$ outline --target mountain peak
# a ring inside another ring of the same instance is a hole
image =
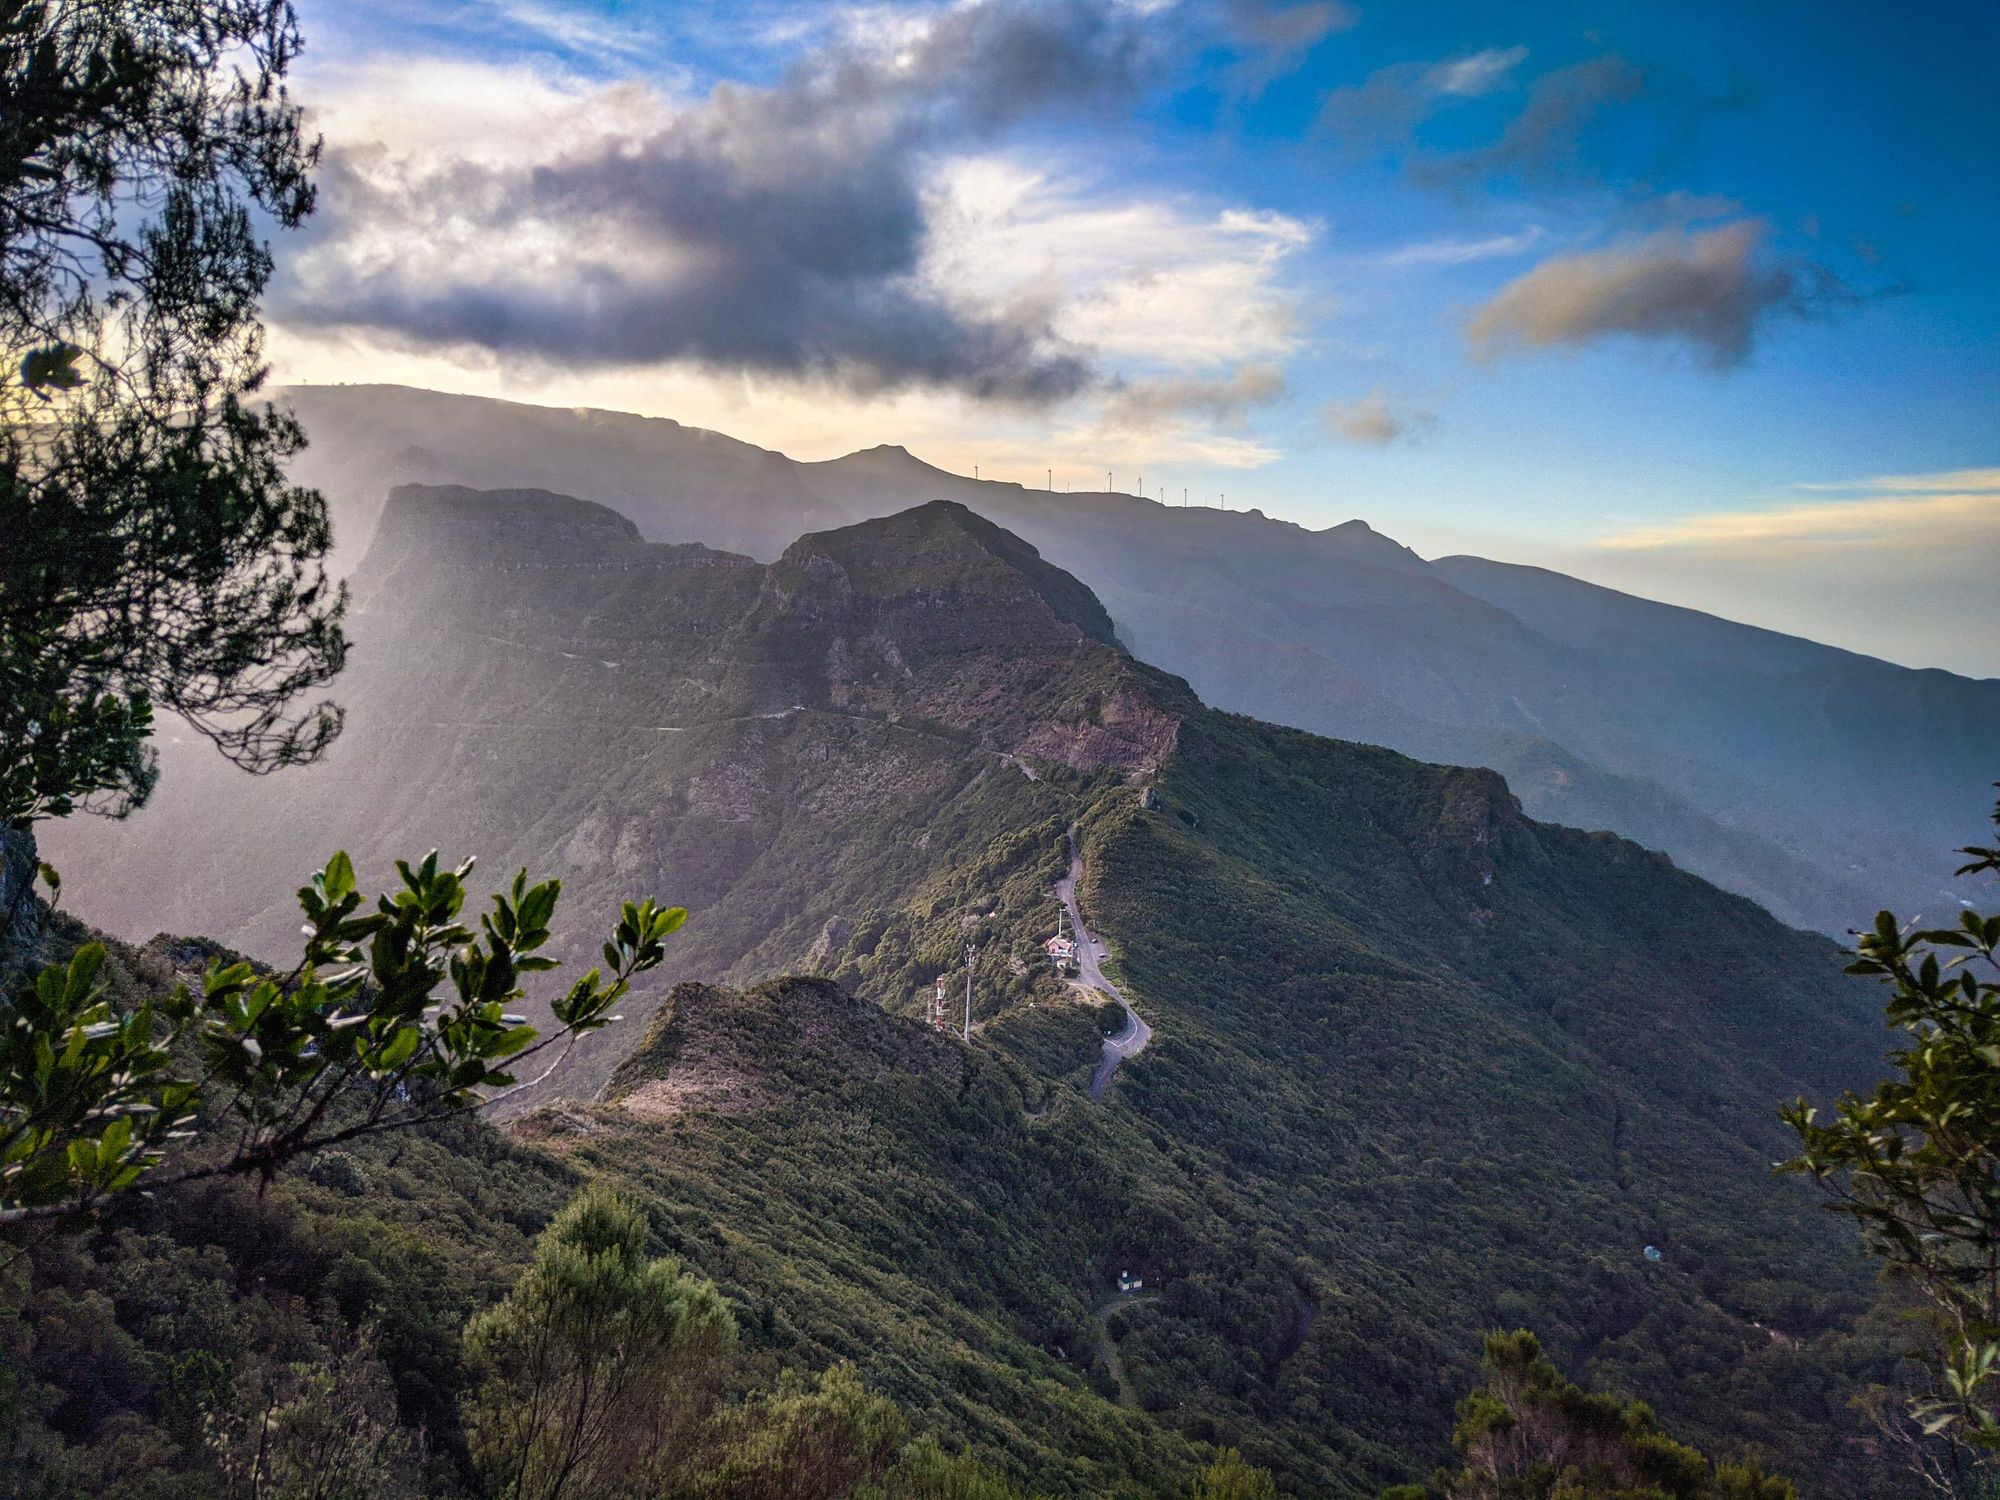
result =
[[[828,590],[840,593],[846,603],[864,602],[889,616],[929,615],[934,623],[971,622],[974,631],[999,627],[1003,615],[1012,630],[1062,628],[1106,644],[1116,644],[1112,620],[1092,590],[1045,560],[1035,547],[959,503],[941,498],[880,519],[802,537],[782,557],[777,570],[799,579],[799,591],[824,605]],[[976,597],[985,607],[969,611],[959,606]]]
[[[522,564],[583,561],[642,543],[639,531],[631,520],[610,507],[541,489],[481,490],[454,485],[404,484],[391,490],[374,538],[356,576],[376,580],[391,573],[413,556],[422,556],[425,566],[491,568]]]
[[[1335,545],[1343,554],[1380,565],[1405,568],[1428,568],[1422,558],[1412,549],[1375,529],[1363,519],[1355,518],[1317,532],[1318,537]]]
[[[821,470],[863,474],[873,477],[906,481],[917,478],[948,483],[971,482],[925,461],[900,444],[885,443],[852,452],[837,458],[803,466],[806,470]]]

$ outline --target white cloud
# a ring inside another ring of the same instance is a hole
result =
[[[1282,392],[1281,362],[1301,341],[1289,271],[1296,257],[1317,240],[1317,224],[1243,207],[1132,195],[996,154],[938,161],[923,192],[924,234],[913,290],[962,316],[1041,324],[1060,342],[1089,352],[1107,374],[1053,411],[1012,412],[951,388],[856,391],[830,381],[750,370],[718,371],[674,360],[585,366],[466,345],[419,347],[387,330],[272,320],[271,356],[285,382],[389,381],[526,400],[555,400],[669,415],[813,458],[882,440],[905,442],[942,464],[1031,481],[1053,467],[1081,482],[1108,465],[1159,472],[1170,463],[1247,467],[1272,462],[1277,451],[1242,427],[1247,416]],[[673,247],[597,225],[586,243],[560,221],[515,220],[499,235],[481,223],[489,207],[468,196],[421,223],[380,216],[341,223],[339,172],[423,173],[477,151],[480,163],[516,171],[641,140],[703,101],[631,83],[608,85],[547,68],[384,58],[322,71],[314,92],[317,127],[326,132],[337,164],[323,213],[287,262],[296,286],[333,295],[341,278],[389,273],[420,295],[427,285],[495,278],[582,278],[605,255],[671,278]]]
[[[1535,248],[1546,238],[1546,231],[1538,224],[1516,233],[1471,239],[1444,239],[1418,242],[1385,252],[1373,258],[1380,264],[1392,266],[1434,265],[1461,265],[1483,260],[1523,254]]]
[[[1955,470],[1926,474],[1877,477],[1865,480],[1840,483],[1802,483],[1793,487],[1803,491],[1842,492],[1873,491],[1888,493],[1967,493],[1990,494],[2000,493],[2000,467]]]
[[[924,274],[937,285],[990,307],[1044,306],[1055,333],[1112,361],[1186,369],[1279,359],[1300,342],[1295,299],[1281,277],[1288,259],[1315,241],[1319,226],[1290,216],[1239,209],[1205,210],[1162,200],[1120,195],[1083,180],[1066,180],[1003,157],[985,156],[947,163],[933,185],[931,243]]]
[[[486,0],[486,5],[502,23],[562,49],[601,58],[637,58],[649,54],[658,42],[640,15],[622,14],[614,18],[591,15],[573,6],[541,0]]]
[[[1504,49],[1488,49],[1434,65],[1425,73],[1424,83],[1432,93],[1471,98],[1490,92],[1504,84],[1512,70],[1528,56],[1528,49],[1523,45]]]
[[[437,57],[380,55],[363,60],[315,67],[306,96],[310,126],[324,135],[336,164],[350,153],[361,170],[380,170],[392,163],[455,161],[493,167],[529,165],[561,153],[585,151],[618,142],[634,142],[659,129],[688,105],[687,95],[665,82],[603,84],[546,64],[502,64]],[[329,223],[324,213],[309,225],[317,238],[342,233],[348,226]]]

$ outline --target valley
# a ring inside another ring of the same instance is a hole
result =
[[[1808,1471],[1831,1441],[1864,1486],[1872,1460],[1846,1436],[1845,1399],[1875,1356],[1853,1335],[1871,1294],[1849,1234],[1768,1172],[1783,1143],[1774,1101],[1862,1085],[1880,1063],[1873,995],[1840,976],[1837,950],[1625,840],[1531,821],[1494,772],[1433,765],[1208,709],[1185,683],[1130,656],[1094,595],[1015,536],[950,501],[798,540],[770,565],[696,545],[651,543],[608,508],[540,492],[398,491],[357,582],[348,730],[326,765],[256,783],[171,765],[152,807],[116,832],[74,819],[47,841],[78,910],[123,928],[213,932],[256,953],[281,951],[286,890],[338,839],[365,873],[420,845],[479,854],[491,880],[522,864],[564,880],[564,904],[586,914],[643,892],[690,908],[665,968],[509,1122],[516,1146],[641,1193],[667,1245],[750,1314],[767,1358],[814,1367],[852,1360],[864,1380],[1027,1482],[1062,1495],[1166,1484],[1206,1443],[1237,1447],[1299,1493],[1365,1497],[1439,1454],[1484,1326],[1526,1324],[1591,1380],[1642,1394],[1696,1441]],[[1080,983],[1118,1001],[1117,1033],[1045,961],[1058,890],[1080,937]],[[937,977],[956,983],[973,944],[974,1038],[970,1048],[922,1019]],[[1104,1360],[1091,1328],[1115,1275],[1131,1269],[1154,1297]],[[232,850],[228,862],[189,865],[191,848]]]

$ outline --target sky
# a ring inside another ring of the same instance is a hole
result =
[[[1060,489],[1118,489],[1332,525],[1357,516],[1429,557],[1465,552],[1536,565],[1916,665],[2000,677],[2000,11],[1987,0],[1481,4],[1431,0],[938,0],[852,5],[786,0],[297,0],[308,45],[293,86],[326,140],[319,213],[282,244],[269,312],[274,370],[282,381],[379,381],[668,416],[811,459],[894,441],[944,468]]]

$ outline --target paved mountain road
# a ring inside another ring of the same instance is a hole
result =
[[[1107,994],[1123,1008],[1126,1023],[1120,1032],[1104,1039],[1102,1056],[1091,1081],[1090,1092],[1093,1101],[1100,1101],[1119,1063],[1144,1051],[1154,1033],[1116,986],[1103,976],[1099,962],[1105,951],[1102,942],[1088,931],[1081,919],[1076,900],[1076,888],[1082,872],[1082,855],[1073,833],[1070,842],[1070,864],[1068,873],[1057,882],[1056,891],[1069,916],[1077,940],[1079,976],[1071,982],[1081,988]]]

